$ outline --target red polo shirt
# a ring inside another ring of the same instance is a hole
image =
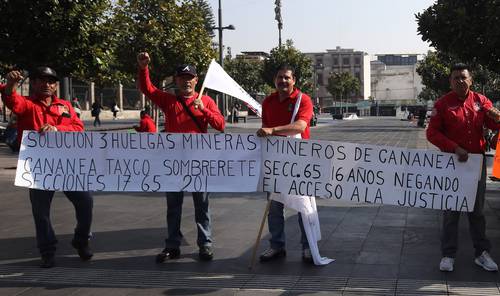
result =
[[[467,97],[464,101],[460,100],[455,92],[450,92],[439,99],[435,104],[427,131],[427,139],[442,151],[453,153],[458,145],[470,153],[484,153],[486,146],[486,142],[483,135],[483,127],[485,126],[493,130],[499,130],[500,124],[496,123],[486,115],[487,111],[492,108],[492,104],[490,100],[484,96],[475,92],[470,91]]]
[[[154,122],[151,117],[147,114],[146,114],[141,118],[140,122],[140,126],[135,128],[136,131],[139,132],[157,132],[156,126]]]
[[[208,96],[202,96],[201,99],[204,105],[204,110],[195,109],[192,104],[199,94],[196,93],[192,96],[188,98],[183,98],[187,106],[191,111],[199,123],[202,129],[201,132],[191,117],[184,109],[181,103],[177,101],[177,97],[175,95],[159,90],[151,83],[148,68],[138,70],[139,87],[141,91],[163,111],[165,115],[165,128],[167,132],[176,133],[206,133],[209,125],[218,130],[223,132],[225,125],[225,121],[223,116],[218,109],[214,101]]]
[[[290,124],[299,90],[295,88],[291,95],[283,101],[280,101],[278,92],[275,92],[264,99],[262,106],[262,127],[273,127],[282,126]],[[295,120],[304,120],[307,124],[306,129],[300,134],[303,139],[310,139],[310,123],[313,113],[313,105],[310,97],[302,92],[302,96],[300,104]]]
[[[51,104],[48,107],[38,100],[31,97],[21,96],[14,91],[11,95],[3,95],[4,102],[8,108],[17,115],[18,142],[21,143],[22,133],[25,130],[33,130],[38,131],[45,124],[49,124],[55,126],[58,131],[83,131],[84,127],[82,122],[77,116],[70,102],[53,96]]]

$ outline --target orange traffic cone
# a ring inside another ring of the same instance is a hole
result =
[[[494,158],[493,166],[492,171],[492,176],[497,179],[500,180],[500,137],[497,136],[496,148],[496,152]]]

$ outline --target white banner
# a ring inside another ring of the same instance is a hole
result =
[[[43,134],[25,130],[18,162],[15,185],[32,188],[63,191],[142,191],[233,192],[251,192],[258,191],[313,196],[336,200],[462,211],[472,211],[482,162],[482,155],[471,155],[466,163],[458,162],[454,154],[435,151],[334,142],[273,137],[260,139],[253,134],[187,134],[96,132],[51,132]]]
[[[259,102],[250,96],[234,79],[230,77],[218,63],[212,60],[207,71],[205,79],[203,83],[204,87],[219,91],[226,94],[239,99],[246,103],[248,107],[252,109],[256,114],[257,116],[261,117],[262,112],[262,108]]]
[[[39,189],[63,191],[155,191],[220,192],[252,192],[256,190],[260,172],[260,141],[254,134],[190,134],[103,132],[51,132],[43,134],[32,131],[24,131],[18,163],[15,185]]]
[[[469,155],[468,162],[459,162],[454,154],[428,150],[404,149],[395,147],[360,144],[279,138],[266,138],[262,145],[263,154],[261,190],[269,192],[320,197],[330,199],[379,204],[383,204],[468,212],[473,210],[482,159],[482,155]]]

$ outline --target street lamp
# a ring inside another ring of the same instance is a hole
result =
[[[218,3],[218,25],[217,27],[213,27],[210,29],[217,30],[218,30],[219,42],[219,62],[221,66],[222,68],[223,66],[223,30],[235,30],[235,28],[233,25],[229,25],[224,27],[222,25],[222,17],[221,0],[219,0]],[[222,104],[223,114],[226,119],[227,114],[227,110],[225,96],[226,95],[222,94]]]

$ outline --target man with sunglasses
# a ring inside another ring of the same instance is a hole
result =
[[[6,105],[18,118],[18,141],[20,144],[23,130],[35,130],[41,133],[58,131],[67,132],[72,131],[76,132],[83,131],[83,124],[75,112],[70,102],[56,97],[57,84],[58,78],[56,72],[48,67],[38,67],[31,73],[30,78],[32,93],[30,97],[23,96],[16,93],[19,82],[24,79],[20,71],[12,71],[7,74],[7,82],[4,92],[4,101]],[[55,266],[55,255],[57,240],[50,219],[50,207],[54,195],[54,191],[34,189],[29,189],[29,193],[36,230],[37,245],[41,255],[41,267],[48,268]],[[89,246],[90,232],[92,219],[93,199],[89,192],[78,192],[64,191],[65,196],[73,203],[75,208],[77,223],[71,244],[77,251],[80,258],[84,261],[90,260],[93,254]]]

